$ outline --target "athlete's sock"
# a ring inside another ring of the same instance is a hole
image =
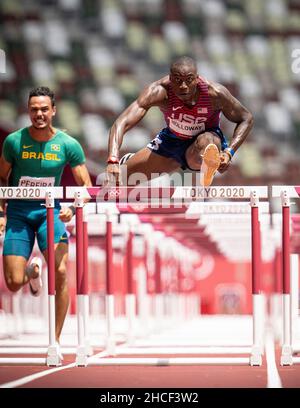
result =
[[[36,257],[34,257],[26,268],[26,274],[28,275],[29,281],[30,290],[32,295],[37,297],[41,294],[42,286],[42,280],[41,276],[42,272],[42,262],[40,258]]]
[[[135,153],[128,153],[123,156],[122,157],[120,160],[119,164],[121,165],[125,163],[133,156],[134,156]]]

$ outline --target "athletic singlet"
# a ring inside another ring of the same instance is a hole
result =
[[[221,111],[219,110],[215,111],[212,106],[208,92],[208,83],[203,78],[198,77],[197,85],[200,91],[197,103],[193,106],[189,107],[182,102],[174,93],[171,86],[169,85],[167,90],[168,94],[168,99],[167,106],[160,109],[164,115],[165,120],[168,127],[173,134],[183,139],[189,139],[203,132],[207,129],[219,127],[220,123],[220,117]]]
[[[44,142],[38,142],[31,137],[28,128],[23,128],[7,136],[3,145],[3,153],[4,159],[12,165],[12,169],[9,180],[9,186],[34,187],[59,186],[64,167],[69,163],[72,168],[85,162],[85,156],[82,148],[78,141],[61,130],[57,130],[56,134],[48,141]]]

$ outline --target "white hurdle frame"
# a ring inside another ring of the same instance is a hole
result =
[[[45,205],[47,209],[47,220],[49,216],[50,221],[47,221],[51,227],[51,231],[47,230],[48,238],[52,245],[48,245],[48,278],[49,330],[49,345],[47,351],[47,356],[42,358],[34,357],[0,357],[0,365],[38,365],[59,366],[62,364],[60,354],[60,347],[55,340],[55,293],[53,289],[53,282],[55,282],[54,274],[55,274],[54,243],[53,236],[54,232],[53,213],[55,199],[63,198],[63,187],[0,187],[0,199],[16,199],[45,200]],[[7,354],[16,353],[16,348],[4,348],[2,352],[0,345],[0,354],[4,354],[3,351]],[[30,354],[30,350],[25,347],[19,347],[18,350],[19,354]]]
[[[299,198],[300,190],[300,186],[272,186],[272,197],[281,198],[282,214],[282,239],[283,289],[282,293],[283,313],[283,342],[281,352],[281,357],[280,364],[283,366],[290,366],[294,364],[300,364],[300,358],[293,355],[297,350],[294,344],[295,324],[294,316],[298,312],[294,310],[295,304],[297,305],[298,293],[295,293],[295,289],[294,285],[295,279],[298,279],[298,255],[290,253],[290,247],[289,243],[290,239],[290,224],[291,220],[290,215],[290,198]]]
[[[262,365],[262,333],[260,321],[260,317],[262,301],[262,295],[259,293],[253,293],[253,344],[251,348],[251,355],[247,357],[205,357],[201,358],[197,357],[189,358],[149,358],[143,357],[121,358],[114,357],[112,358],[105,358],[89,357],[86,365],[179,365],[222,364],[237,365],[244,364],[253,366]],[[178,199],[197,199],[208,198],[243,199],[247,198],[250,199],[251,210],[251,214],[255,213],[258,219],[259,198],[268,198],[268,188],[264,186],[229,186],[227,187],[208,187],[210,188],[180,187],[176,188],[172,198]],[[107,302],[108,307],[107,312],[109,316],[108,322],[113,323],[113,304]],[[111,354],[116,355],[120,350],[115,348],[111,350]],[[256,239],[260,227],[256,226]],[[259,244],[256,241],[256,257]],[[225,348],[222,347],[222,354],[225,353]],[[89,194],[86,189],[87,198]],[[169,353],[175,351],[170,349]],[[108,326],[108,336],[110,334]],[[240,354],[240,348],[237,353]],[[187,355],[189,350],[186,350]],[[129,347],[128,352],[131,351]]]
[[[88,282],[88,268],[87,255],[88,250],[87,211],[88,207],[84,207],[84,200],[80,191],[74,194],[74,203],[76,210],[76,270],[77,292],[77,317],[78,339],[78,344],[76,354],[76,366],[85,366],[87,362],[87,357],[93,354],[93,350],[90,344],[88,331],[89,309]]]
[[[115,296],[112,287],[112,257],[113,253],[112,242],[112,232],[113,216],[120,213],[115,203],[107,202],[109,203],[102,203],[101,208],[96,202],[97,210],[97,214],[105,214],[106,218],[106,252],[108,255],[106,261],[106,267],[107,271],[106,275],[109,279],[106,282],[105,308],[106,326],[106,338],[105,351],[110,355],[114,355],[116,346],[115,319]],[[82,333],[78,338],[78,349],[76,360],[76,366],[84,366],[88,365],[88,358],[91,354],[91,348],[89,344],[88,333],[88,323],[89,315],[87,306],[88,302],[88,294],[83,295],[78,295],[78,304],[81,311],[81,318],[78,322],[78,333]],[[66,187],[65,197],[68,199],[75,199],[75,203],[80,196],[80,200],[78,204],[79,209],[83,205],[84,199],[88,199],[92,198],[88,191],[95,191],[99,190],[99,187],[93,187],[89,189],[85,187]],[[80,236],[75,238],[80,241],[79,246],[83,244]],[[84,297],[85,307],[80,300],[79,297]],[[84,220],[80,220],[76,227],[80,228],[80,223]],[[127,232],[125,229],[121,232]],[[88,219],[86,216],[86,222]]]

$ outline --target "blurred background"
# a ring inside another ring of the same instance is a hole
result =
[[[300,74],[292,71],[292,51],[300,48],[300,0],[209,0],[0,0],[0,48],[6,53],[6,73],[0,73],[0,118],[1,138],[11,131],[29,124],[26,108],[29,89],[39,85],[47,85],[56,92],[58,113],[55,125],[64,129],[82,143],[88,158],[87,166],[94,177],[105,168],[109,128],[120,112],[135,99],[144,86],[168,73],[170,61],[176,56],[189,55],[197,60],[200,75],[224,85],[254,114],[255,124],[253,131],[237,154],[229,171],[215,178],[215,184],[237,185],[252,184],[299,184],[300,164]],[[153,107],[141,123],[125,136],[122,152],[134,152],[145,146],[164,125],[160,111]],[[230,141],[234,125],[222,118],[222,128]]]
[[[253,113],[255,121],[253,130],[234,158],[229,170],[223,175],[217,174],[213,184],[234,185],[300,185],[300,73],[294,73],[291,66],[300,65],[292,56],[293,51],[300,50],[300,0],[61,0],[0,0],[0,49],[6,54],[6,73],[0,73],[0,142],[10,132],[29,124],[27,109],[28,92],[34,87],[46,84],[56,92],[57,112],[54,124],[80,141],[87,155],[87,165],[94,183],[97,175],[103,171],[106,165],[109,128],[117,117],[138,95],[144,86],[168,74],[170,62],[175,58],[184,55],[192,56],[197,62],[199,75],[224,85]],[[164,242],[172,248],[169,252],[174,259],[179,255],[177,266],[167,264],[172,258],[164,260],[166,266],[160,266],[160,258],[149,258],[152,263],[167,278],[183,274],[187,292],[192,286],[189,276],[195,277],[203,313],[248,313],[251,307],[251,274],[250,255],[242,253],[243,244],[250,252],[250,242],[243,238],[244,228],[237,221],[230,224],[228,230],[234,239],[233,243],[226,234],[213,239],[197,219],[186,220],[183,214],[178,214],[172,222],[171,213],[154,219],[141,218],[142,223],[152,223],[155,231],[166,235],[151,235],[150,240],[158,254]],[[276,217],[264,226],[263,245],[268,251],[264,259],[263,289],[270,294],[277,283],[275,273],[280,273],[280,254],[277,247],[281,236]],[[125,136],[121,153],[135,152],[143,147],[165,126],[161,112],[153,107],[140,124]],[[95,235],[89,242],[89,260],[92,273],[91,291],[99,302],[99,287],[103,297],[105,293],[105,230],[99,233],[98,226],[94,221]],[[120,287],[125,292],[126,241],[115,234],[114,249],[115,253],[114,264]],[[67,272],[75,270],[75,239],[73,234],[70,239],[70,261]],[[235,125],[222,118],[221,128],[230,141]],[[0,280],[0,307],[9,312],[10,306],[3,306],[7,288]],[[71,314],[75,309],[75,272],[70,279],[70,290],[72,294]],[[191,248],[200,254],[199,265],[189,265]],[[294,230],[293,250],[300,248],[300,228]],[[224,258],[224,245],[229,253],[246,260],[242,262]],[[174,237],[188,250],[182,256],[170,236]],[[62,183],[73,185],[68,169]],[[141,255],[135,255],[136,269],[144,262]],[[235,232],[235,226],[241,227],[241,239]],[[173,280],[167,290],[173,291]],[[277,200],[278,212],[282,208]],[[33,305],[32,310],[41,310]]]

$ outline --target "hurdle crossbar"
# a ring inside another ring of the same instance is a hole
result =
[[[153,187],[141,186],[115,187],[66,187],[66,198],[73,198],[75,194],[79,194],[83,199],[94,199],[98,202],[120,202],[137,203],[142,202],[155,203],[155,201],[164,201],[162,200],[174,201],[178,200],[180,202],[187,201],[187,202],[206,199],[231,199],[238,200],[249,198],[254,191],[261,198],[268,198],[268,188],[264,186],[229,186],[203,187],[191,186],[169,187]]]

